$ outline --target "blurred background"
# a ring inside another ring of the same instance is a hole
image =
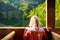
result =
[[[60,0],[55,0],[55,27],[60,27]]]
[[[46,26],[46,0],[0,0],[0,26],[2,27],[6,26],[7,27],[11,26],[12,27],[25,27],[29,25],[30,18],[34,15],[38,16],[39,19],[41,23],[42,27]]]

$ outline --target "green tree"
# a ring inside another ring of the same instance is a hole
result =
[[[36,8],[32,8],[34,9],[29,12],[29,16],[27,17],[32,17],[34,15],[38,16],[38,17],[41,22],[42,27],[43,26],[46,26],[46,2],[45,2],[41,4],[39,4]]]
[[[56,0],[55,3],[56,1],[55,8],[55,26],[58,27],[60,26],[60,0]]]

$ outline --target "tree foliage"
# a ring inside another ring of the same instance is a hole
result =
[[[29,15],[28,17],[32,17],[34,15],[38,16],[39,19],[42,25],[42,26],[46,26],[46,2],[45,2],[41,4],[40,4],[35,8],[32,9],[34,10],[30,10]]]
[[[56,1],[55,6],[55,26],[58,27],[60,26],[60,0],[56,0],[55,3]]]
[[[45,0],[35,0],[37,1],[33,0],[0,0],[0,26],[28,26],[30,19],[33,15],[34,15],[38,16],[40,21],[41,21],[42,26],[45,26],[46,22],[45,23],[46,19],[46,12],[45,8],[46,10],[46,5]]]

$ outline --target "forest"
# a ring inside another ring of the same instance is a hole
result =
[[[60,27],[60,0],[56,0],[55,3],[55,25],[56,27]]]
[[[8,26],[21,27],[25,27],[29,25],[30,18],[34,15],[38,16],[40,21],[41,21],[41,25],[44,26],[45,26],[46,22],[46,9],[45,11],[46,7],[46,6],[45,2],[46,4],[45,0],[0,0],[0,26],[6,26],[10,27]]]
[[[42,27],[46,26],[46,0],[0,0],[0,26],[5,27],[3,26],[10,27],[8,26],[15,27],[25,27],[29,25],[30,18],[34,15],[38,16],[40,23],[41,21],[41,25]],[[55,3],[56,1],[55,8],[55,17],[56,21],[55,22],[55,26],[60,26],[60,17],[59,19],[60,15],[60,7],[59,3],[60,5],[60,0],[56,0]]]

